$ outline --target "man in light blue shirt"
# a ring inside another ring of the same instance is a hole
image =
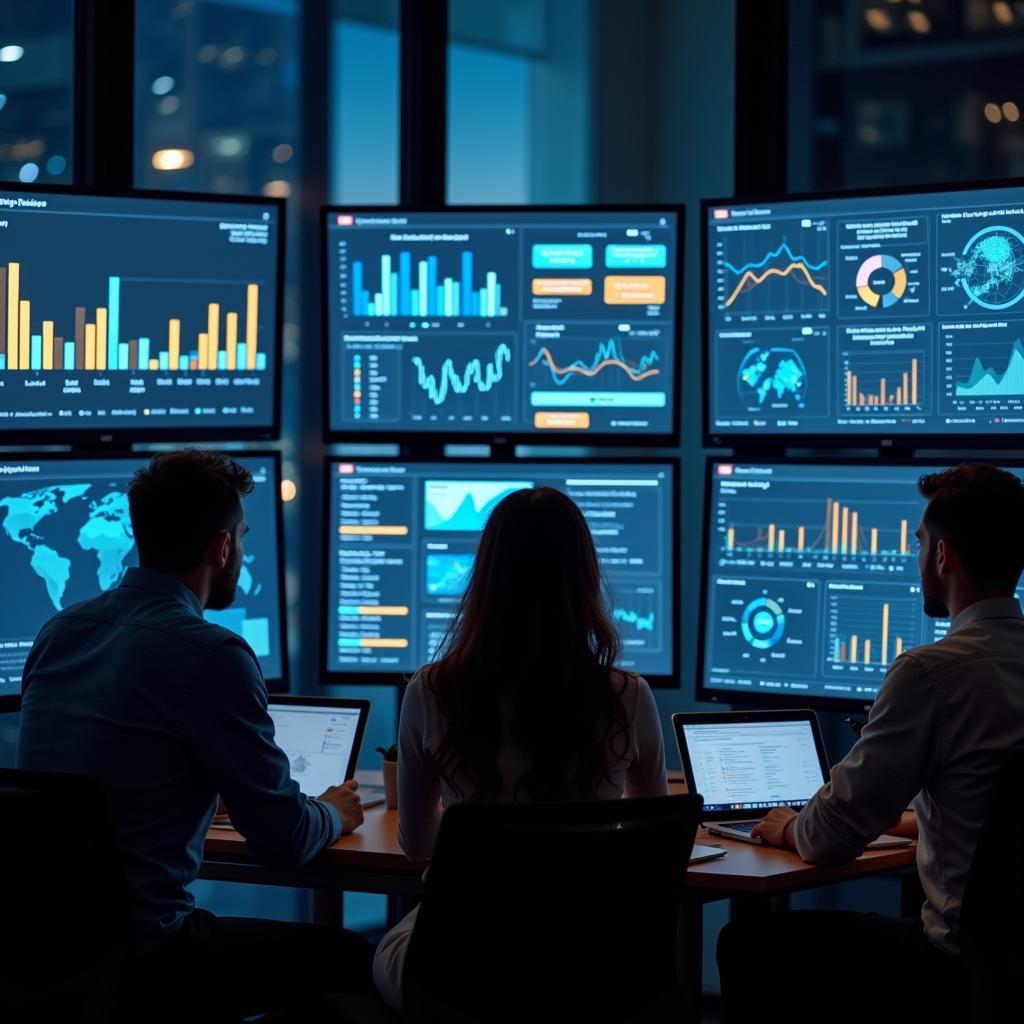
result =
[[[226,1008],[247,1012],[277,1006],[315,991],[328,991],[369,980],[370,946],[360,936],[310,925],[217,917],[198,909],[188,888],[198,875],[205,837],[220,796],[252,853],[267,864],[299,866],[364,820],[355,782],[332,788],[316,800],[305,797],[291,778],[287,757],[275,743],[264,680],[254,652],[241,637],[202,618],[204,608],[223,609],[232,603],[242,563],[246,525],[241,497],[253,489],[250,474],[226,455],[188,450],[157,455],[134,479],[128,493],[131,518],[141,568],[128,570],[118,588],[60,612],[43,627],[25,665],[17,763],[23,769],[83,773],[98,779],[105,787],[118,837],[124,871],[135,900],[139,972],[150,980],[172,971],[176,992],[194,985],[205,1001],[213,988]],[[299,965],[304,979],[299,986],[287,963]]]

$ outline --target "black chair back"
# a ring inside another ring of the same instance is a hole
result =
[[[464,804],[451,807],[444,815],[407,959],[403,987],[406,1020],[455,1022],[543,1019],[621,1022],[669,1019],[681,1024],[689,1014],[677,980],[678,910],[702,804],[699,795],[567,804]]]
[[[1018,751],[1008,756],[1001,769],[994,795],[975,852],[961,908],[961,947],[972,985],[973,1019],[980,1021],[999,1020],[1006,1007],[1016,1004],[1024,968],[1024,872],[1020,869],[1024,852],[1024,751]]]
[[[0,957],[0,1019],[21,1022],[105,1022],[113,1011],[134,938],[133,904],[121,868],[107,803],[99,784],[83,776],[0,769],[0,819],[3,823],[3,838],[0,842],[0,877],[5,878],[3,902],[4,953]]]

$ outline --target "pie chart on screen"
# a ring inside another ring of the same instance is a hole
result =
[[[856,277],[856,289],[859,297],[868,306],[874,308],[889,308],[901,299],[907,288],[907,272],[901,262],[895,257],[888,254],[875,254],[870,256],[860,265]]]

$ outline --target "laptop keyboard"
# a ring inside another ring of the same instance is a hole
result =
[[[726,823],[729,828],[735,831],[741,832],[745,834],[750,834],[754,826],[758,824],[758,821],[741,821],[739,822],[732,822]]]

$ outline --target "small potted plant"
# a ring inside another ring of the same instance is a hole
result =
[[[397,808],[398,801],[397,778],[397,770],[398,748],[396,742],[387,747],[377,747],[376,750],[382,755],[383,763],[382,763],[386,808],[393,810]]]

